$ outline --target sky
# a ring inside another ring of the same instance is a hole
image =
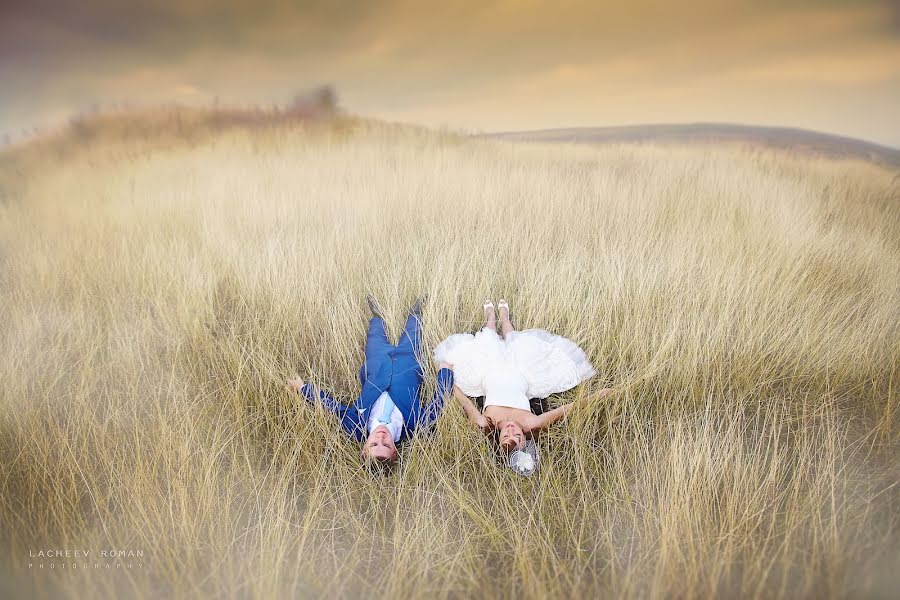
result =
[[[469,0],[437,2],[426,0],[258,0],[246,3],[229,0],[0,0],[0,133],[17,137],[37,127],[55,127],[89,110],[176,102],[195,105],[285,105],[301,91],[323,84],[333,85],[342,108],[355,114],[471,132],[511,131],[565,127],[698,122],[721,122],[806,128],[900,147],[900,0],[654,0],[606,1]]]

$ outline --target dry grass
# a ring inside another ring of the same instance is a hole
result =
[[[737,148],[574,147],[510,144],[353,120],[209,131],[182,140],[161,121],[141,137],[116,134],[114,119],[89,139],[61,138],[9,151],[0,158],[0,340],[0,595],[242,597],[302,596],[569,597],[843,596],[887,593],[898,584],[898,366],[900,362],[900,199],[891,172],[859,162],[832,162]],[[601,374],[573,394],[580,407],[541,441],[545,461],[539,475],[527,480],[497,467],[492,450],[465,422],[459,406],[449,405],[433,437],[419,437],[406,448],[399,473],[377,480],[362,473],[355,445],[342,437],[332,419],[282,391],[282,380],[296,370],[351,400],[359,388],[354,374],[362,358],[367,290],[381,298],[396,336],[405,307],[416,295],[427,292],[426,335],[430,347],[452,332],[476,328],[483,298],[510,298],[520,326],[542,327],[570,337],[584,347]],[[143,550],[145,568],[117,571],[28,569],[30,551],[67,548]],[[621,391],[600,402],[591,393],[610,383]]]

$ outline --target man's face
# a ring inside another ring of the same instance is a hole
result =
[[[378,427],[370,433],[364,443],[362,453],[363,459],[369,458],[385,462],[394,462],[397,458],[397,450],[392,435],[388,429],[383,425]]]

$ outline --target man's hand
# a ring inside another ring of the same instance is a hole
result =
[[[441,361],[443,362],[440,362],[438,368],[441,369],[448,369],[453,370],[453,365],[445,361]]]
[[[299,393],[300,390],[305,384],[304,380],[296,374],[295,377],[287,380],[285,387],[288,391],[295,393]]]

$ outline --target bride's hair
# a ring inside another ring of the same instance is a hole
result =
[[[492,445],[495,451],[495,456],[499,467],[508,467],[518,474],[527,476],[532,474],[538,467],[540,463],[540,454],[537,444],[537,432],[533,432],[531,436],[526,438],[522,448],[508,451],[501,446],[499,442],[499,433],[495,427],[492,434],[494,441]]]
[[[513,452],[514,450],[519,449],[518,445],[510,445],[510,443],[515,441],[507,438],[507,445],[504,446],[501,440],[502,430],[495,425],[492,432],[492,436],[496,445],[507,455]],[[511,419],[503,420],[504,428],[510,423],[513,423],[520,431],[523,437],[522,445],[526,442],[529,436],[525,431],[524,427],[518,421]]]
[[[515,449],[508,450],[502,447],[500,443],[500,432],[495,423],[491,420],[492,428],[490,435],[493,441],[492,445],[496,452],[498,461],[502,464],[507,464],[509,456]],[[536,398],[529,400],[531,412],[536,415],[543,414],[547,408],[546,399]],[[474,398],[474,403],[479,412],[483,412],[484,406],[484,396]],[[528,446],[532,440],[536,438],[538,432],[533,432],[530,434],[525,434],[525,446]]]

